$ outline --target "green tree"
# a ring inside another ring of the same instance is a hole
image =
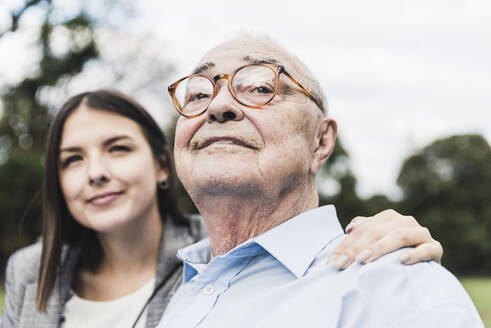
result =
[[[337,214],[342,225],[346,226],[353,217],[361,215],[368,216],[367,209],[363,200],[359,198],[356,192],[356,178],[352,172],[349,165],[349,155],[338,138],[333,152],[327,163],[322,167],[318,174],[319,196],[319,201],[320,205],[332,204],[336,206]]]
[[[401,212],[400,204],[380,194],[374,195],[367,199],[360,198],[356,191],[357,178],[350,168],[348,152],[343,146],[338,137],[333,153],[326,164],[320,169],[318,183],[320,187],[319,198],[321,205],[334,204],[336,207],[338,217],[342,225],[345,226],[356,216],[372,216],[386,209],[394,209]]]
[[[478,135],[458,135],[436,141],[405,160],[398,178],[398,183],[403,191],[402,208],[417,217],[421,224],[427,226],[437,240],[441,241],[445,251],[443,261],[445,265],[454,272],[466,274],[491,274],[491,148],[485,139]]]
[[[39,156],[34,152],[19,151],[18,153],[13,152],[8,164],[3,166],[0,170],[0,180],[1,184],[0,195],[0,207],[1,211],[0,226],[0,249],[5,257],[20,247],[32,242],[38,234],[39,230],[39,220],[32,219],[41,217],[41,209],[39,205],[39,191],[42,181],[42,169]]]
[[[39,234],[41,211],[40,193],[42,176],[42,157],[47,131],[52,114],[42,95],[47,89],[62,85],[81,72],[87,63],[99,57],[95,28],[103,18],[93,16],[81,5],[79,10],[71,14],[65,14],[49,0],[32,0],[25,3],[10,13],[10,26],[5,30],[0,32],[0,42],[7,37],[14,37],[23,31],[23,19],[32,11],[41,12],[43,19],[39,26],[37,42],[33,46],[40,54],[38,62],[33,63],[33,72],[16,84],[8,84],[4,81],[0,81],[0,239],[0,268],[4,267],[7,256],[14,250],[35,240]],[[64,51],[55,51],[52,43],[61,30],[65,36]],[[111,12],[111,1],[99,4],[99,9],[103,12]]]
[[[55,23],[52,17],[53,7],[50,0],[43,1],[28,1],[23,8],[11,14],[12,22],[10,29],[1,33],[3,38],[10,33],[16,33],[23,15],[33,7],[38,7],[43,5],[45,13],[45,19],[39,28],[39,37],[37,46],[41,52],[41,57],[34,76],[26,78],[16,85],[6,87],[6,91],[2,92],[1,97],[4,112],[0,124],[0,136],[9,141],[10,147],[3,150],[4,156],[8,156],[11,152],[21,149],[41,152],[44,146],[46,132],[50,119],[49,111],[46,105],[40,102],[39,92],[45,87],[56,85],[59,80],[68,79],[81,71],[86,62],[98,56],[93,29],[93,23],[86,13],[82,11],[75,17],[70,17],[60,22]],[[51,44],[52,36],[55,27],[64,27],[70,35],[66,53],[62,55],[54,54]]]

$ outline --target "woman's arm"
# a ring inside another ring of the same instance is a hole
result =
[[[413,246],[414,248],[410,249],[403,253],[400,257],[401,262],[405,264],[413,264],[418,262],[434,260],[440,263],[441,258],[443,254],[443,249],[440,243],[432,238],[428,229],[420,225],[413,216],[404,216],[393,210],[385,210],[372,217],[355,217],[346,228],[348,235],[329,258],[329,262],[337,269],[344,269],[356,260],[360,263],[367,263],[375,260],[381,256],[404,247]]]

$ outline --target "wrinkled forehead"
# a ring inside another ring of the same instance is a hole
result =
[[[262,63],[285,66],[285,68],[295,74],[297,70],[295,62],[288,53],[273,43],[265,40],[259,40],[247,38],[240,38],[222,43],[208,51],[198,64],[193,72],[195,74],[203,74],[207,72],[230,73],[242,65],[254,63]]]

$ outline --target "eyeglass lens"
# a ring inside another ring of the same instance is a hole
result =
[[[276,74],[274,70],[266,66],[258,65],[250,65],[239,69],[235,74],[232,81],[229,81],[232,94],[238,101],[247,106],[260,106],[266,104],[274,97],[278,82]],[[178,102],[181,107],[181,112],[186,115],[195,115],[205,110],[213,98],[214,87],[212,82],[207,78],[200,76],[191,76],[180,82],[175,90],[175,95]]]

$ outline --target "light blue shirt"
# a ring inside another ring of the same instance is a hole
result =
[[[205,240],[180,250],[177,255],[184,263],[183,282],[170,303],[158,327],[162,328],[215,327],[233,328],[248,327],[423,327],[484,327],[471,300],[457,279],[443,267],[433,261],[407,266],[399,262],[400,251],[389,254],[368,265],[353,264],[344,271],[339,271],[326,264],[328,256],[345,237],[338,220],[333,206],[325,206],[302,214],[236,247],[228,252],[209,261],[210,253],[209,240]]]

